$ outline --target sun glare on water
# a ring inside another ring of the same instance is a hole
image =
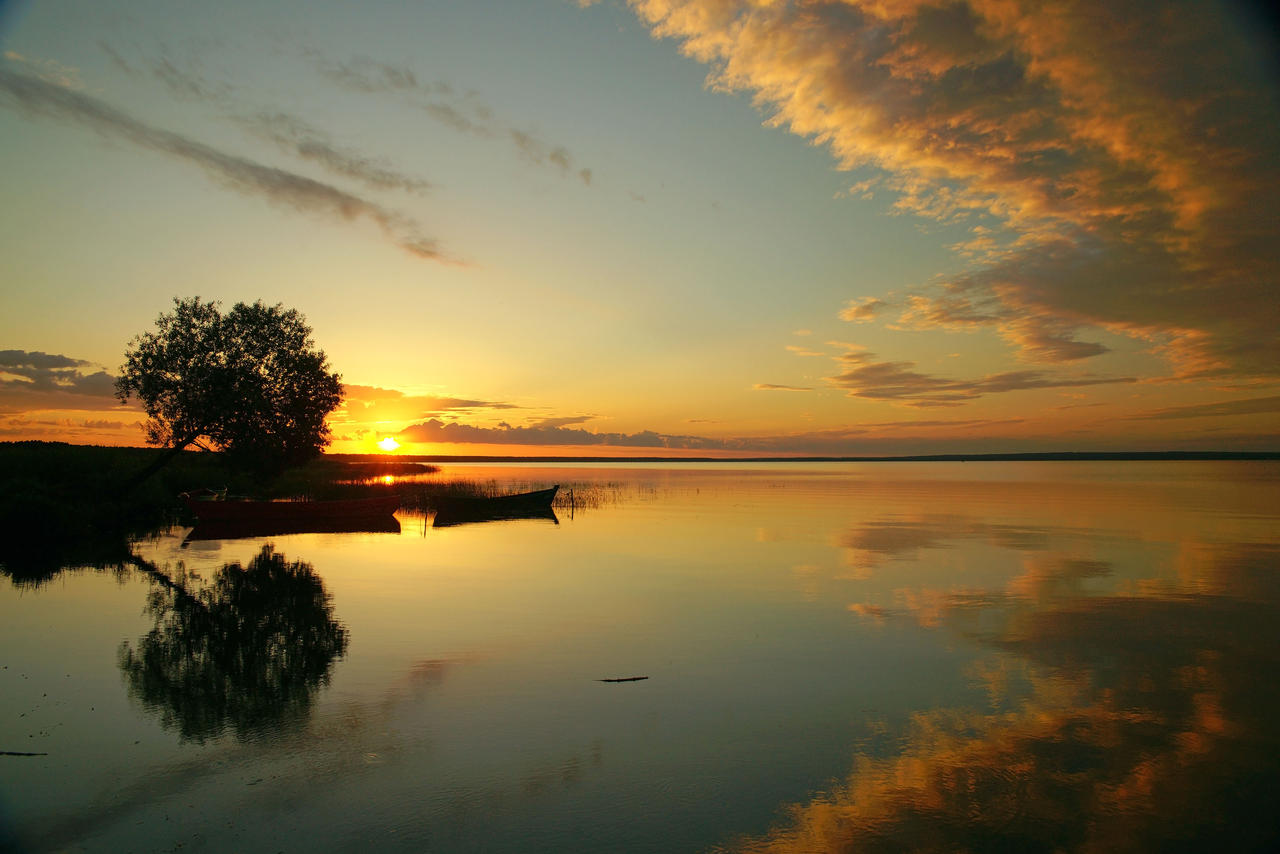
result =
[[[390,453],[395,451],[400,445],[400,444],[394,437],[388,436],[379,441],[377,445],[382,451]]]

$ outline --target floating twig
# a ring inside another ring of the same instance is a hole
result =
[[[650,678],[649,676],[633,676],[631,677],[598,679],[597,681],[609,683],[615,683],[632,682],[646,680]]]
[[[47,756],[48,752],[26,752],[4,751],[0,751],[0,755],[9,756]]]

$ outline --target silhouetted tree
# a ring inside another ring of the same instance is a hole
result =
[[[330,440],[325,417],[342,402],[341,376],[330,372],[324,352],[315,348],[305,318],[295,310],[276,305],[238,303],[224,316],[216,303],[174,298],[174,312],[160,315],[156,331],[141,334],[130,343],[115,391],[122,402],[136,395],[150,417],[146,427],[149,442],[171,450],[137,478],[141,480],[191,444],[224,452],[233,464],[271,474],[316,456]]]
[[[329,594],[309,563],[289,560],[266,544],[245,568],[235,562],[221,566],[209,586],[189,591],[181,574],[177,579],[137,557],[131,562],[158,583],[149,596],[147,608],[156,626],[135,645],[125,642],[119,650],[119,664],[132,696],[150,711],[158,713],[165,728],[176,730],[182,739],[202,742],[231,729],[241,738],[306,722],[316,689],[328,683],[331,666],[346,651],[347,630],[335,620]]]

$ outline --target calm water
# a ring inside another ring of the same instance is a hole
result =
[[[574,483],[592,506],[547,519],[430,528],[430,519],[401,515],[400,533],[308,534],[183,544],[184,528],[135,547],[142,563],[116,571],[70,570],[35,588],[0,580],[0,750],[47,755],[0,757],[0,848],[34,851],[346,851],[623,852],[917,850],[1267,850],[1280,836],[1273,800],[1280,784],[1280,466],[1276,463],[1068,463],[449,468],[441,475],[526,484]]]

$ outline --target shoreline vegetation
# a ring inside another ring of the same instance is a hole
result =
[[[187,520],[178,493],[205,487],[226,487],[230,494],[272,499],[329,499],[379,495],[393,490],[401,496],[401,507],[411,512],[429,513],[441,497],[496,495],[509,486],[459,478],[424,480],[422,476],[441,472],[438,464],[459,463],[737,464],[750,463],[861,462],[1126,461],[1255,461],[1280,459],[1280,452],[1083,452],[853,457],[833,456],[724,458],[700,457],[651,457],[326,454],[275,477],[255,477],[233,467],[221,453],[187,450],[136,488],[127,486],[137,473],[168,452],[161,448],[91,446],[52,442],[0,442],[0,571],[16,580],[49,578],[65,566],[118,566],[130,556],[130,544],[158,530]],[[583,504],[599,503],[600,496],[580,495]]]
[[[438,466],[390,459],[362,461],[323,456],[274,477],[258,477],[236,468],[221,454],[201,451],[182,452],[144,481],[131,486],[139,473],[169,451],[161,448],[106,447],[36,442],[0,442],[0,571],[17,583],[41,583],[67,567],[115,568],[130,560],[131,544],[157,531],[188,520],[178,494],[204,487],[226,488],[230,494],[272,499],[299,498],[323,499],[383,494],[393,489],[402,494],[403,506],[412,509],[427,505],[435,494],[484,494],[481,485],[458,482],[387,484],[377,480],[438,472]]]

